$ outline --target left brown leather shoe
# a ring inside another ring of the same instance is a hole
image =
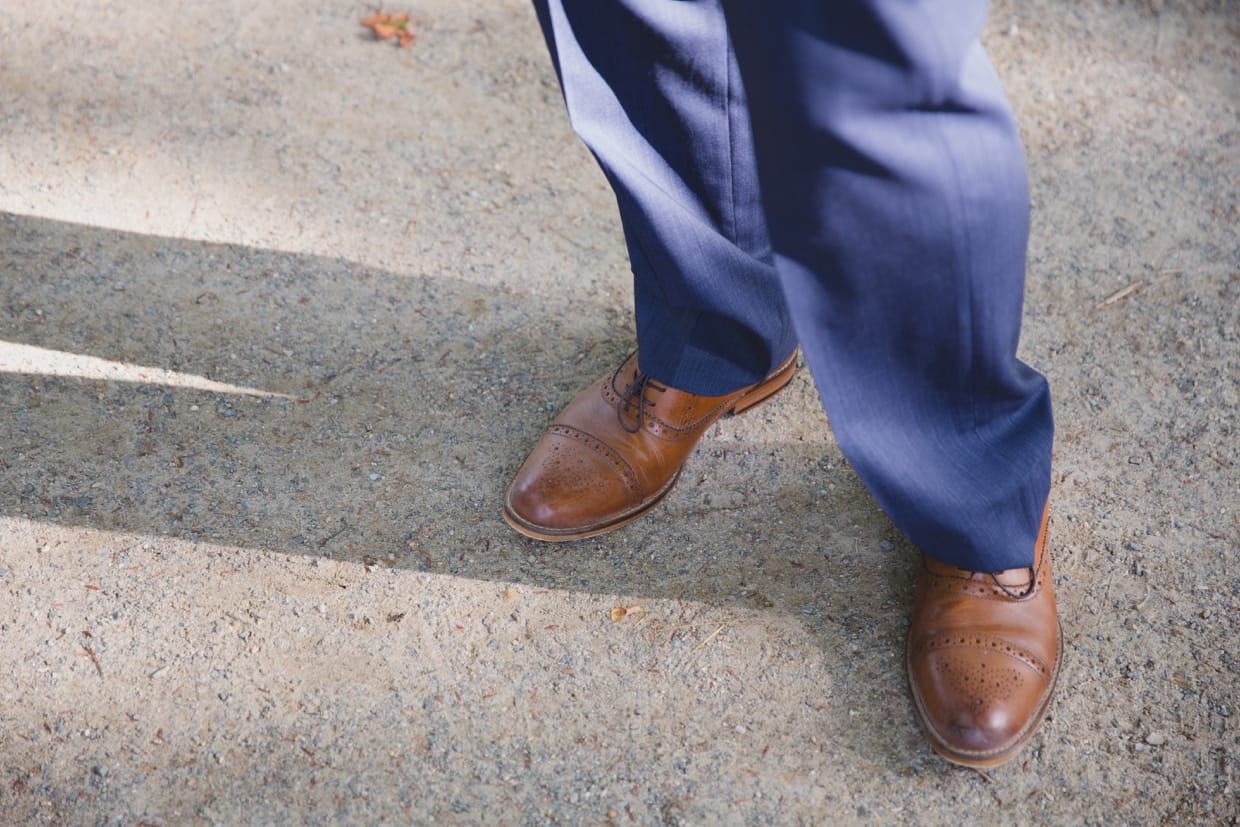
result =
[[[915,713],[933,749],[947,760],[970,767],[989,767],[1008,761],[1031,739],[1048,709],[1062,659],[1062,633],[1056,611],[1047,541],[1047,514],[1044,510],[1032,567],[989,574],[964,571],[925,557],[918,581],[907,647],[907,669]]]
[[[584,390],[567,406],[545,432],[516,475],[505,496],[504,518],[517,532],[542,541],[578,540],[614,530],[646,513],[668,494],[699,439],[722,416],[745,411],[767,400],[788,384],[797,369],[795,351],[762,381],[721,396],[697,395],[658,384],[640,370],[635,352],[616,369]]]

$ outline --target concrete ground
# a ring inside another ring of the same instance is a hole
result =
[[[1022,355],[1051,377],[1058,419],[1051,537],[1068,652],[1057,698],[1043,730],[1017,761],[986,774],[953,767],[931,754],[912,718],[901,659],[916,557],[867,495],[836,446],[805,371],[777,401],[712,428],[672,496],[652,515],[608,537],[555,547],[518,538],[500,520],[501,491],[550,416],[632,346],[629,276],[614,206],[602,178],[570,132],[532,12],[523,2],[423,0],[412,10],[417,39],[406,49],[374,41],[360,25],[364,2],[7,1],[0,6],[0,823],[13,825],[452,824],[1235,824],[1240,816],[1240,567],[1240,199],[1240,4],[1223,2],[996,1],[985,37],[1022,122],[1029,157],[1034,219]]]

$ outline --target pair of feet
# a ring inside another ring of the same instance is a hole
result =
[[[923,556],[907,645],[907,669],[915,713],[934,750],[953,762],[974,767],[994,766],[1011,759],[1031,738],[1049,706],[1062,655],[1062,638],[1055,606],[1047,541],[1047,518],[1044,512],[1032,567],[993,573],[969,572]],[[700,437],[723,415],[741,412],[766,400],[785,387],[795,374],[795,353],[760,383],[724,396],[699,396],[663,386],[640,372],[634,353],[616,370],[580,393],[548,428],[518,472],[506,495],[504,517],[517,532],[544,541],[577,540],[611,531],[643,515],[667,495]]]

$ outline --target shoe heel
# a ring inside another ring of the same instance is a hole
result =
[[[737,400],[729,412],[732,415],[739,414],[766,401],[787,386],[796,372],[796,352],[794,352],[776,371]]]

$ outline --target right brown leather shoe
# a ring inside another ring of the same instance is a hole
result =
[[[1047,515],[1044,511],[1032,567],[989,574],[965,571],[925,557],[918,581],[907,646],[907,668],[915,715],[934,750],[951,762],[975,768],[995,766],[1011,759],[1029,742],[1047,712],[1062,662],[1064,640],[1056,609],[1047,539]]]
[[[608,532],[636,519],[657,504],[670,491],[691,451],[708,428],[725,414],[741,412],[768,399],[788,384],[797,369],[795,352],[763,381],[723,396],[702,396],[676,390],[655,382],[639,370],[636,352],[629,356],[615,372],[589,386],[570,403],[545,432],[516,475],[505,497],[504,519],[517,531],[538,540],[561,541],[585,538]]]

